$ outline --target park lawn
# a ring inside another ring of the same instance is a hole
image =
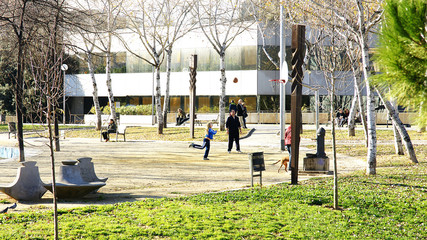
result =
[[[264,187],[257,187],[249,189],[176,198],[148,199],[142,201],[64,210],[59,211],[60,239],[69,239],[219,239],[401,239],[427,239],[427,163],[425,159],[419,165],[379,168],[376,176],[366,176],[361,172],[339,177],[339,203],[341,210],[332,210],[332,178],[319,178],[302,182],[298,185],[281,184]],[[30,210],[29,212],[4,214],[0,215],[0,239],[53,239],[53,219],[51,211],[41,210]]]
[[[163,135],[158,135],[156,127],[128,127],[126,130],[126,139],[133,140],[150,140],[173,141],[195,141],[190,136],[190,131],[188,127],[183,127],[163,128]],[[93,129],[87,129],[83,130],[66,131],[66,137],[71,138],[100,138],[100,132]],[[214,137],[214,141],[224,142],[228,141],[228,136],[225,131],[219,131]],[[204,138],[205,134],[205,128],[200,128],[196,127],[194,135],[196,139],[200,139]],[[248,133],[249,129],[242,129],[242,136]],[[214,127],[213,130],[218,130],[218,128]]]
[[[360,129],[356,130],[355,133],[356,136],[348,136],[348,128],[336,128],[336,141],[345,140],[353,140],[351,141],[365,140],[364,131]],[[378,141],[383,141],[394,140],[394,136],[391,128],[388,130],[379,130],[378,128],[376,132]],[[408,132],[411,140],[427,140],[427,132],[419,132],[412,130]],[[316,138],[316,130],[306,130],[304,129],[302,135],[301,133],[301,138],[314,139]],[[325,139],[332,139],[331,130],[326,130]]]
[[[26,131],[42,131],[47,130],[47,125],[33,124],[35,125],[29,124],[24,124],[23,126],[23,130]],[[59,125],[59,129],[74,129],[87,128],[87,126],[83,125],[80,126],[76,125],[61,125],[63,124]],[[8,132],[8,124],[0,124],[0,132]]]
[[[408,166],[412,166],[413,164],[406,155],[406,151],[404,147],[405,155],[395,155],[394,145],[390,144],[378,144],[377,147],[377,167],[387,167]],[[337,153],[352,157],[363,159],[367,159],[367,148],[363,142],[359,144],[337,144],[336,147]],[[413,144],[418,161],[425,161],[427,158],[427,145],[423,144]],[[325,144],[325,152],[332,152],[332,145],[328,144]],[[316,145],[308,145],[304,146],[316,150]],[[340,157],[338,154],[338,159]]]

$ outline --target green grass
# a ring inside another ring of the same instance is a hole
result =
[[[156,127],[128,127],[126,130],[126,139],[133,140],[151,140],[174,141],[195,141],[190,136],[190,132],[189,128],[163,128],[163,135],[158,135]],[[78,130],[70,131],[66,132],[66,137],[71,138],[100,138],[100,132],[93,129],[86,129],[84,130]],[[219,131],[214,137],[214,141],[221,141],[223,142],[228,140],[228,136],[225,131],[221,132]],[[205,128],[195,128],[195,132],[194,135],[196,139],[205,137]],[[242,129],[242,135],[245,135],[249,130],[247,129]],[[215,127],[214,130],[218,130]]]
[[[281,184],[267,187],[211,194],[204,194],[180,198],[149,199],[142,201],[102,206],[97,206],[59,211],[60,239],[154,239],[158,238],[173,239],[330,239],[425,239],[427,235],[427,175],[427,165],[425,161],[418,165],[395,168],[379,168],[377,176],[366,176],[361,173],[340,177],[339,182],[340,210],[332,210],[332,178],[313,179],[296,185]],[[0,215],[0,239],[52,239],[53,231],[52,212],[33,210],[25,213]]]
[[[26,131],[40,131],[47,130],[47,125],[40,125],[24,124],[23,126],[23,130]],[[65,126],[61,124],[60,126],[59,124],[59,129],[74,129],[87,128],[87,126],[81,125],[83,126],[79,126],[73,125],[74,126],[65,125]],[[0,132],[8,132],[8,125],[6,124],[0,124]]]
[[[348,136],[348,129],[344,128],[346,129],[336,129],[336,138],[338,141],[341,140],[365,140],[364,134],[363,130],[355,130],[356,136]],[[393,132],[390,128],[390,130],[377,130],[376,132],[378,141],[385,140],[393,140],[394,138]],[[409,133],[411,140],[427,140],[427,132],[422,132],[420,133],[416,131],[409,131]],[[302,138],[313,139],[317,138],[316,137],[316,131],[314,130],[303,130],[303,132],[301,135]],[[331,131],[330,130],[326,130],[325,139],[332,139]]]

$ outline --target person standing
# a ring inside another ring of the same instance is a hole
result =
[[[109,140],[109,134],[111,133],[115,133],[117,129],[117,127],[113,119],[110,119],[109,125],[108,126],[107,131],[103,131],[102,134],[103,138],[107,143]]]
[[[247,129],[246,123],[246,119],[248,116],[247,110],[245,102],[242,103],[243,111],[243,128]]]
[[[233,146],[233,141],[236,142],[236,151],[240,153],[239,135],[241,132],[241,127],[239,119],[240,118],[236,116],[236,113],[233,109],[230,113],[230,115],[227,119],[226,124],[227,133],[229,137],[228,140],[228,153],[231,153],[231,150]]]
[[[237,108],[237,112],[236,112],[240,122],[240,126],[243,127],[244,127],[244,117],[243,110],[244,112],[243,107],[243,100],[241,99],[238,100]]]
[[[229,114],[233,109],[236,113],[237,111],[237,106],[232,98],[230,105],[229,106]]]
[[[287,148],[289,155],[289,164],[288,168],[290,171],[292,170],[291,165],[291,125],[289,125],[289,126],[286,130],[284,136],[284,143],[286,148]]]
[[[208,156],[210,149],[210,141],[214,140],[213,139],[213,136],[218,132],[212,129],[212,124],[213,123],[209,122],[206,127],[206,134],[204,139],[203,140],[203,145],[199,145],[197,144],[191,143],[189,147],[192,147],[198,149],[204,149],[205,147],[205,153],[203,159],[204,160],[209,160],[208,157]]]

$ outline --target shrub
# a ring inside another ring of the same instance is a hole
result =
[[[210,107],[208,106],[204,106],[202,107],[197,109],[196,112],[199,113],[218,113],[219,111],[219,107],[217,106]]]
[[[152,105],[138,105],[134,106],[126,106],[120,107],[116,109],[116,112],[121,114],[124,115],[151,115],[152,111]]]

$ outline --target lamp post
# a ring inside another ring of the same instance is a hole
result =
[[[280,60],[280,79],[285,81],[286,82],[280,84],[280,147],[281,151],[285,150],[284,138],[285,128],[285,113],[286,103],[285,105],[286,96],[285,85],[288,79],[288,70],[286,60],[285,61],[286,55],[285,33],[284,14],[284,8],[282,5],[280,8],[280,50],[279,54]]]
[[[68,65],[67,64],[63,64],[61,65],[61,69],[63,72],[63,124],[65,125],[66,118],[65,111],[66,106],[65,97],[65,73],[68,69]]]

